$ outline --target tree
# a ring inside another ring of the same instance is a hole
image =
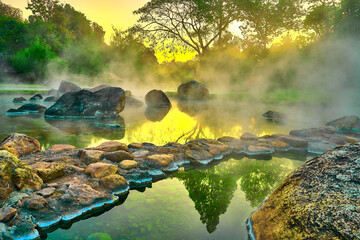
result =
[[[163,44],[159,46],[162,50],[169,49],[172,51],[177,51],[182,47],[188,50],[194,51],[200,56],[217,42],[221,42],[224,33],[228,28],[231,23],[238,19],[235,9],[235,1],[229,0],[152,0],[145,5],[133,13],[140,15],[139,23],[141,24],[140,29],[149,34],[149,38],[154,43]]]
[[[33,15],[29,16],[30,21],[31,20],[39,20],[46,21],[46,22],[52,19],[58,6],[59,6],[59,1],[57,0],[30,0],[32,1],[28,1],[28,6],[25,8],[32,11]]]
[[[0,2],[0,16],[14,19],[21,20],[22,20],[22,11],[20,9],[12,7],[12,6],[5,4]]]

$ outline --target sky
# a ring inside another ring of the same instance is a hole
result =
[[[93,21],[97,23],[105,29],[106,33],[106,38],[107,42],[110,38],[112,33],[112,26],[119,28],[125,29],[134,25],[137,20],[137,16],[133,15],[133,11],[143,6],[149,0],[82,0],[60,0],[61,3],[68,3],[72,6],[77,10],[85,14],[89,20]],[[3,3],[8,4],[14,7],[20,8],[23,12],[24,18],[27,18],[31,13],[31,11],[24,9],[27,5],[27,0],[2,0]]]

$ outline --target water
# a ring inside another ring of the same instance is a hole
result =
[[[178,172],[170,178],[153,184],[151,188],[147,188],[143,193],[135,190],[131,191],[124,203],[99,216],[76,222],[71,227],[67,226],[47,235],[48,239],[55,240],[65,240],[76,239],[80,240],[95,239],[102,239],[94,237],[102,235],[106,239],[118,240],[123,239],[152,239],[156,240],[169,239],[195,239],[199,240],[218,239],[226,240],[247,239],[245,221],[249,216],[269,195],[279,184],[286,175],[301,165],[303,161],[284,158],[275,157],[269,161],[262,161],[244,158],[239,160],[231,159],[220,163],[207,169],[201,169]]]
[[[114,120],[97,121],[85,120],[45,120],[42,115],[33,115],[14,117],[10,117],[2,115],[10,108],[17,108],[21,106],[12,103],[13,96],[0,95],[0,135],[1,139],[14,132],[23,133],[38,139],[45,149],[54,144],[70,144],[81,148],[95,146],[107,140],[118,140],[125,143],[140,142],[149,142],[159,145],[163,145],[169,142],[177,142],[181,143],[198,138],[211,138],[215,139],[224,136],[240,137],[246,131],[260,136],[268,134],[279,133],[288,134],[289,131],[297,128],[314,127],[325,124],[330,117],[318,118],[324,108],[297,106],[278,106],[230,100],[211,100],[205,103],[197,102],[185,104],[172,99],[173,106],[170,110],[164,109],[152,111],[144,107],[136,108],[127,107],[121,114],[121,118]],[[280,111],[288,115],[287,124],[275,124],[263,118],[262,114],[269,110]]]

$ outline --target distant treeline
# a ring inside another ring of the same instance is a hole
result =
[[[316,48],[318,43],[330,38],[350,36],[356,38],[360,37],[360,0],[190,0],[152,0],[134,12],[139,18],[138,24],[126,30],[114,28],[110,42],[105,44],[104,37],[105,33],[102,27],[68,4],[61,3],[57,0],[30,0],[27,7],[33,14],[23,20],[22,11],[4,3],[0,3],[0,53],[5,60],[25,82],[41,82],[53,74],[62,73],[85,76],[90,79],[104,76],[104,73],[111,73],[122,79],[130,79],[141,82],[147,81],[164,82],[168,81],[181,82],[194,78],[206,79],[213,71],[216,76],[221,76],[220,72],[226,70],[227,81],[234,82],[245,80],[258,69],[270,64],[283,56],[285,52],[297,51],[305,54]],[[196,57],[184,63],[174,62],[157,63],[156,53],[164,54],[164,59],[170,59],[174,55],[188,53]],[[287,87],[291,70],[275,74],[276,83],[281,87]],[[240,35],[235,35],[229,29],[235,25],[240,28]]]

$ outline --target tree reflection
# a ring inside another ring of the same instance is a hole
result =
[[[225,214],[237,188],[238,184],[245,195],[246,199],[252,207],[259,206],[272,192],[280,183],[285,176],[299,166],[302,162],[279,158],[275,158],[270,161],[264,161],[245,158],[241,160],[236,160],[232,159],[209,169],[203,170],[194,170],[179,172],[175,176],[183,182],[188,192],[190,197],[194,203],[196,209],[200,215],[200,219],[210,233],[215,231],[219,223],[221,214]]]

